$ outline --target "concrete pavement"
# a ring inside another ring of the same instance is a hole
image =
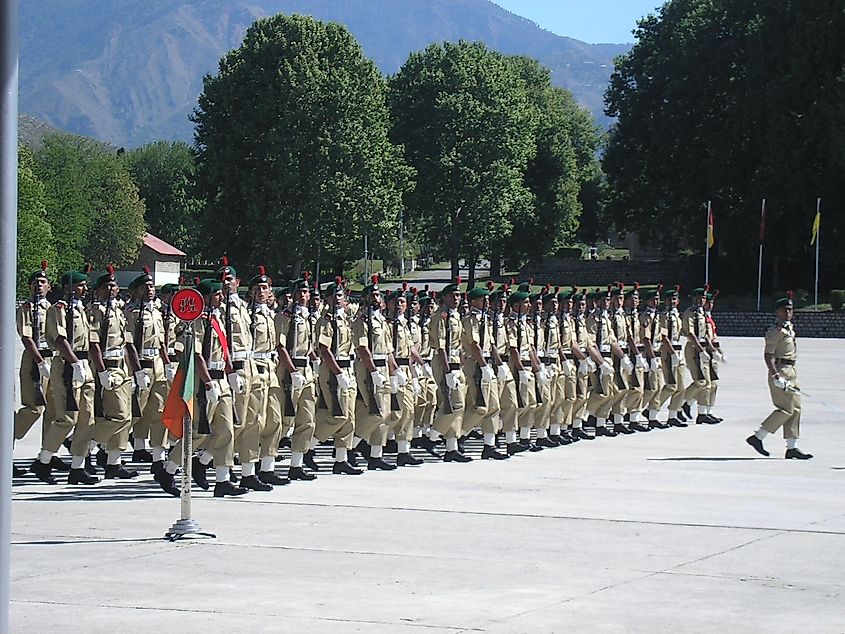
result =
[[[217,533],[216,540],[169,543],[160,539],[179,514],[179,501],[161,493],[149,477],[87,488],[39,485],[29,477],[14,484],[12,529],[12,623],[14,632],[250,631],[375,632],[845,632],[845,514],[843,492],[845,473],[844,416],[805,399],[801,447],[817,456],[808,462],[783,461],[783,441],[770,436],[766,443],[772,458],[759,457],[743,440],[770,410],[760,339],[726,339],[723,344],[728,356],[716,410],[725,423],[591,441],[498,462],[476,460],[467,465],[430,462],[421,467],[347,477],[320,474],[319,480],[218,501],[203,491],[195,496],[194,515],[204,529]],[[845,341],[799,340],[799,369],[803,389],[845,412],[840,360],[845,358]],[[38,450],[36,431],[15,447],[20,466]],[[330,465],[328,449],[320,448],[322,465]]]

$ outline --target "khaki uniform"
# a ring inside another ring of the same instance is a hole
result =
[[[510,360],[510,349],[516,350],[523,367],[523,373],[521,377],[517,367],[511,362],[510,370],[515,382],[515,400],[513,404],[507,403],[508,414],[511,414],[511,407],[516,408],[516,425],[521,430],[532,427],[533,411],[537,404],[535,377],[532,370],[530,353],[532,330],[526,316],[512,311],[505,322],[505,326],[508,342],[508,357]],[[503,416],[505,412],[505,403],[503,397]]]
[[[462,425],[462,437],[476,427],[481,427],[483,434],[496,434],[499,428],[498,419],[500,408],[498,380],[494,377],[491,382],[481,381],[481,370],[471,352],[475,344],[481,349],[483,357],[492,368],[491,350],[494,343],[492,323],[489,313],[472,308],[467,316],[462,319],[462,336],[461,341],[463,356],[463,372],[467,380],[466,405]]]
[[[411,330],[412,336],[420,356],[426,363],[418,373],[420,385],[420,393],[417,397],[416,402],[414,420],[414,425],[418,433],[422,430],[427,430],[432,424],[437,402],[437,386],[433,378],[433,372],[431,368],[431,362],[432,354],[429,340],[430,318],[416,320],[417,326]]]
[[[91,436],[89,428],[93,423],[94,378],[87,361],[90,338],[90,329],[88,319],[81,301],[73,299],[73,309],[69,308],[65,301],[59,301],[47,310],[45,334],[48,343],[54,353],[50,376],[55,414],[49,428],[44,436],[42,448],[54,454],[73,428],[74,435],[70,451],[73,456],[85,456],[88,452],[88,442]],[[69,380],[67,385],[63,377],[72,375],[72,367],[58,353],[57,341],[59,337],[65,338],[78,358],[86,368],[86,380],[80,385]],[[78,407],[78,411],[67,411],[68,386]],[[72,337],[68,338],[68,319],[72,319]]]
[[[606,419],[610,413],[613,404],[618,396],[619,390],[615,370],[609,375],[602,375],[599,369],[591,374],[592,391],[586,407],[588,411],[594,414],[597,418]],[[587,331],[607,363],[612,361],[611,345],[618,342],[614,335],[611,317],[608,313],[601,311],[591,313],[586,320]]]
[[[703,363],[697,357],[697,347],[690,339],[697,339],[706,350],[706,323],[703,307],[691,307],[684,311],[682,318],[682,333],[687,339],[684,349],[684,356],[692,381],[685,390],[684,397],[686,401],[699,401],[704,405],[710,390],[710,371],[709,362]]]
[[[507,330],[507,321],[502,313],[494,314],[492,331],[495,345],[502,363],[506,369],[507,378],[503,380],[500,374],[499,368],[496,368],[499,391],[500,413],[501,428],[506,434],[518,431],[518,416],[519,412],[516,381],[510,367],[509,358],[510,354],[509,337]]]
[[[797,348],[795,332],[791,322],[779,322],[769,328],[766,334],[764,352],[773,356],[775,360],[775,366],[780,376],[789,382],[790,386],[796,389],[800,389],[797,379],[797,374],[795,365],[797,358]],[[783,427],[783,438],[788,439],[798,439],[800,430],[801,402],[800,395],[792,391],[783,390],[775,385],[773,378],[769,375],[768,384],[773,404],[775,409],[763,422],[762,427],[770,433],[776,432],[779,428]]]
[[[718,380],[719,362],[711,351],[710,370],[710,387],[705,398],[701,404],[707,407],[711,407],[715,404],[715,399],[718,388]],[[709,312],[705,312],[706,334],[706,338],[710,344],[710,348],[718,349],[719,343],[717,338],[715,322]]]
[[[533,323],[535,352],[540,361],[544,365],[549,376],[549,381],[544,385],[535,378],[535,385],[539,397],[537,406],[534,412],[534,426],[538,429],[548,429],[551,422],[551,415],[559,398],[559,391],[558,380],[560,376],[559,341],[559,334],[556,315],[546,316],[541,319],[535,318]]]
[[[250,381],[246,392],[247,410],[241,425],[235,425],[235,450],[239,456],[242,464],[255,462],[264,457],[276,457],[281,432],[282,410],[282,395],[277,373],[276,337],[274,315],[265,304],[257,304],[249,312],[251,318],[250,335],[252,349],[249,361],[249,373]]]
[[[577,383],[577,359],[572,353],[572,349],[575,343],[574,319],[568,312],[562,312],[558,318],[558,325],[557,329],[560,361],[557,382],[557,393],[551,417],[552,422],[560,425],[563,430],[571,426],[576,397]]]
[[[668,408],[670,412],[676,412],[681,409],[684,399],[684,386],[683,371],[685,363],[681,350],[682,321],[675,307],[660,313],[660,328],[665,334],[672,348],[672,353],[662,349],[661,361],[664,378],[664,382],[659,401],[661,405],[668,401]]]
[[[572,406],[572,414],[571,418],[573,427],[580,427],[582,419],[586,417],[586,408],[592,394],[591,375],[582,373],[576,367],[575,378],[575,400]],[[571,317],[573,333],[573,345],[577,346],[583,354],[589,356],[589,349],[596,344],[590,335],[584,314]],[[580,360],[577,365],[580,366]]]
[[[348,390],[340,390],[337,381],[325,359],[321,362],[318,380],[327,405],[327,409],[317,410],[315,436],[320,442],[333,437],[335,448],[353,449],[353,436],[355,432],[355,408],[357,391],[355,387],[354,372],[352,367],[353,347],[353,335],[350,320],[343,310],[332,312],[326,311],[317,322],[317,343],[332,352],[341,371],[353,384]]]
[[[94,441],[104,446],[107,451],[117,450],[124,451],[128,448],[128,439],[132,421],[131,399],[132,395],[132,376],[126,358],[126,344],[127,322],[124,314],[117,305],[111,302],[97,302],[90,304],[87,310],[91,330],[90,341],[99,344],[105,368],[109,373],[113,389],[106,389],[96,380],[95,407],[95,424],[92,429]],[[102,414],[97,416],[97,400],[101,402]]]
[[[448,310],[444,308],[434,313],[430,323],[429,342],[433,353],[432,366],[434,377],[437,387],[437,402],[438,406],[433,423],[434,429],[446,438],[457,438],[462,429],[466,389],[466,379],[461,367],[460,361],[462,329],[461,319],[457,310]],[[458,386],[450,390],[446,383],[446,374],[451,372]],[[447,365],[445,367],[440,351],[445,352]],[[451,414],[447,408],[447,398],[451,408]]]
[[[366,348],[370,350],[377,371],[383,375],[386,380],[382,387],[374,386],[368,369],[361,358],[356,358],[354,366],[359,398],[356,402],[355,423],[356,434],[372,446],[384,446],[387,438],[387,423],[390,412],[390,390],[387,366],[387,356],[391,353],[389,327],[385,318],[380,310],[373,310],[370,319],[366,306],[362,308],[352,325],[352,337],[355,348]]]
[[[633,370],[630,374],[628,390],[623,405],[623,413],[632,414],[640,412],[643,406],[644,398],[645,370],[640,365],[644,359],[643,353],[644,349],[641,337],[641,331],[639,321],[639,314],[632,310],[625,312],[626,330],[629,338],[633,340],[634,349],[630,349],[631,342],[628,343],[628,357],[634,366]]]
[[[244,427],[258,425],[257,421],[248,417],[247,412],[249,401],[249,391],[255,371],[252,360],[253,343],[251,329],[252,317],[246,304],[237,294],[231,293],[228,305],[223,307],[224,330],[229,341],[231,361],[233,368],[244,383],[245,389],[243,393],[233,392],[233,402],[236,450],[239,454],[238,445],[243,446],[248,454],[257,454],[258,450],[257,442],[247,450],[246,445],[258,439],[260,431],[253,429],[246,431],[248,440],[240,444],[238,438],[244,433]],[[241,462],[254,462],[251,460],[246,460],[240,455]]]
[[[620,359],[614,356],[612,362],[614,367],[615,395],[611,407],[611,411],[614,416],[620,416],[624,414],[629,393],[634,381],[633,373],[623,368]],[[628,336],[628,320],[623,308],[611,312],[610,321],[614,338],[617,344],[626,356],[630,355]]]
[[[662,366],[656,368],[651,358],[645,358],[649,365],[649,370],[643,374],[643,407],[652,411],[658,411],[662,404],[661,395],[665,382]],[[650,342],[658,364],[662,364],[660,353],[660,346],[666,333],[661,326],[659,314],[656,309],[647,308],[639,315],[639,335],[641,340]]]
[[[279,363],[277,373],[284,395],[282,436],[286,436],[292,429],[291,448],[293,452],[304,453],[308,451],[315,427],[315,412],[316,408],[315,377],[311,362],[314,338],[310,317],[307,308],[294,305],[277,314],[275,321],[277,340],[277,346],[286,348],[296,369],[304,375],[305,385],[300,389],[293,389],[290,373],[284,363]]]
[[[54,416],[54,403],[52,398],[50,381],[41,377],[39,369],[34,357],[25,349],[22,356],[20,368],[20,395],[22,407],[14,414],[14,438],[19,441],[27,434],[37,420],[43,415],[42,428],[42,438]],[[53,353],[45,337],[45,329],[47,314],[50,304],[46,299],[40,299],[34,306],[31,301],[25,302],[16,309],[16,324],[18,335],[22,338],[31,338],[47,364],[51,364]]]
[[[149,438],[151,447],[167,447],[167,432],[161,421],[161,417],[169,388],[166,378],[164,363],[161,354],[164,344],[164,326],[161,312],[154,303],[136,303],[126,313],[126,343],[135,346],[142,368],[150,380],[150,390],[137,389],[136,393],[141,415],[134,421],[133,434],[135,439],[144,439]]]
[[[399,386],[395,395],[399,405],[399,410],[389,412],[388,430],[393,432],[397,441],[402,440],[410,441],[413,436],[414,410],[415,399],[410,358],[412,347],[411,333],[404,314],[389,323],[389,329],[394,359],[407,376],[407,381],[404,386]]]

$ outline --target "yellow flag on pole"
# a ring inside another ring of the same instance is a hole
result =
[[[814,245],[817,239],[818,234],[820,227],[820,211],[817,211],[814,220],[812,227],[812,233],[811,238],[810,245]]]
[[[711,209],[708,214],[707,239],[707,248],[709,249],[713,248],[715,240],[715,230],[714,215]]]

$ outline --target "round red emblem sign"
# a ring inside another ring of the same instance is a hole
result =
[[[178,290],[171,299],[171,305],[174,315],[183,321],[192,322],[201,316],[204,308],[204,300],[200,292],[195,289],[189,288]]]

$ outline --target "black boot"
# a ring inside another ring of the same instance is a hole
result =
[[[87,472],[85,469],[81,468],[77,469],[71,468],[68,473],[68,485],[92,485],[97,483],[101,480],[95,476]]]
[[[257,475],[257,479],[266,484],[273,486],[282,486],[290,484],[290,479],[278,476],[274,471],[259,471]]]
[[[587,433],[584,429],[579,427],[574,429],[572,433],[573,438],[580,440],[593,440],[595,437]]]
[[[559,446],[556,442],[547,437],[544,438],[540,438],[536,440],[536,445],[541,447],[548,448],[555,448]]]
[[[490,459],[495,460],[505,460],[510,457],[506,454],[500,453],[492,446],[485,445],[482,452],[481,457],[482,460],[486,460]]]
[[[132,458],[131,462],[138,462],[149,463],[153,461],[153,458],[151,452],[145,449],[139,450],[133,450]]]
[[[105,468],[107,466],[108,452],[101,447],[97,452],[95,457],[97,466]]]
[[[98,472],[93,460],[91,458],[90,454],[85,456],[84,469],[89,475],[95,476]]]
[[[687,419],[692,419],[691,408],[691,407],[687,402],[683,403],[682,408],[684,414]]]
[[[237,486],[227,480],[215,483],[215,486],[213,496],[216,498],[221,498],[227,496],[239,496],[247,493],[248,489]]]
[[[164,460],[158,460],[160,461],[155,461],[151,463],[150,470],[150,474],[154,475],[164,469]]]
[[[47,484],[57,484],[51,473],[52,469],[52,464],[43,464],[40,460],[36,459],[31,465],[29,469],[37,478],[39,480]]]
[[[514,455],[526,451],[528,448],[517,442],[508,443],[507,447],[507,451],[508,455]]]
[[[670,425],[667,423],[663,423],[658,420],[652,420],[648,422],[651,429],[667,429]],[[685,424],[682,426],[686,426]]]
[[[398,452],[398,447],[396,439],[388,439],[384,447],[383,452],[393,454]]]
[[[770,454],[764,447],[762,441],[755,435],[753,434],[746,439],[747,444],[751,446],[759,453],[764,456],[769,456]]]
[[[616,437],[617,433],[613,430],[609,429],[605,426],[606,427],[596,427],[596,438],[601,436],[606,437]]]
[[[66,472],[70,470],[70,465],[62,460],[57,456],[52,456],[50,464],[51,468],[57,471]]]
[[[313,471],[319,471],[319,467],[315,460],[316,455],[314,450],[312,449],[304,453],[303,457],[303,461],[306,466]]]
[[[312,481],[318,478],[317,476],[306,471],[301,467],[290,467],[288,477],[290,481],[298,480],[301,481]]]
[[[719,421],[711,417],[709,417],[705,414],[698,414],[696,418],[696,424],[717,424]]]
[[[456,450],[450,450],[445,453],[443,458],[444,462],[457,462],[466,463],[472,461],[472,458],[463,454]]]
[[[410,453],[398,453],[397,456],[396,463],[397,467],[406,466],[418,466],[423,464],[425,462],[421,459],[417,458]]]
[[[363,475],[363,470],[356,468],[352,466],[346,461],[335,461],[332,468],[332,473],[336,475]]]
[[[128,468],[120,464],[115,465],[106,465],[104,479],[131,479],[136,477],[140,474],[136,470]]]
[[[208,490],[210,488],[208,483],[206,470],[207,468],[200,460],[198,456],[194,456],[192,459],[192,478],[198,487],[204,490]]]
[[[368,459],[367,470],[377,470],[390,471],[396,469],[396,465],[389,464],[380,457],[375,458],[371,457]]]
[[[181,493],[175,482],[175,476],[163,469],[154,475],[154,479],[159,485],[163,491],[175,497],[180,497]]]
[[[245,489],[263,492],[271,491],[274,488],[269,484],[265,483],[257,478],[255,475],[242,477],[240,481],[240,487]]]
[[[666,426],[671,427],[683,428],[688,427],[688,423],[682,422],[676,418],[672,418],[667,420]]]
[[[439,452],[437,452],[435,442],[427,436],[422,436],[422,437],[414,439],[411,444],[412,447],[419,448],[423,449],[431,455],[439,458],[440,456]]]
[[[629,424],[629,429],[635,432],[648,432],[652,430],[649,427],[641,425],[639,422],[634,422]]]
[[[785,454],[785,458],[789,459],[808,460],[813,458],[813,454],[803,453],[800,449],[796,448],[791,448],[786,450]]]

